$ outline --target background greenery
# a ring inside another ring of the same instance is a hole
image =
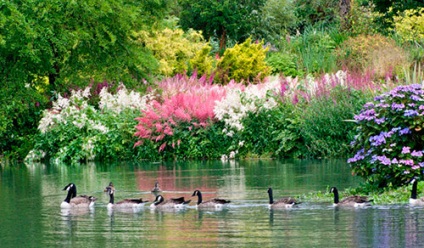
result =
[[[275,97],[278,107],[264,111],[250,112],[242,121],[245,128],[232,137],[224,136],[225,123],[217,121],[207,127],[188,131],[187,127],[176,130],[182,142],[180,147],[159,152],[159,144],[151,140],[145,141],[142,146],[132,148],[137,139],[133,137],[131,131],[137,123],[134,119],[142,113],[127,113],[122,116],[113,116],[100,112],[96,118],[109,123],[110,133],[97,141],[97,159],[199,159],[218,158],[236,151],[236,157],[294,157],[301,158],[348,157],[353,152],[349,145],[354,133],[353,116],[374,96],[399,84],[419,82],[423,78],[421,68],[424,53],[422,36],[407,37],[410,22],[419,26],[421,14],[419,7],[424,7],[420,1],[306,1],[273,0],[239,1],[178,0],[116,1],[103,0],[75,1],[56,0],[40,1],[25,0],[18,2],[3,2],[0,6],[0,153],[3,158],[23,159],[34,148],[46,150],[52,156],[65,144],[76,144],[62,159],[81,161],[87,157],[78,146],[85,135],[66,125],[47,136],[40,135],[37,127],[45,109],[50,109],[59,94],[69,98],[71,90],[89,87],[95,92],[98,84],[105,83],[116,88],[121,81],[128,89],[143,93],[153,92],[158,100],[164,100],[159,82],[170,78],[183,86],[187,81],[171,77],[182,74],[209,77],[214,85],[228,84],[231,80],[248,85],[264,81],[266,76],[296,77],[305,83],[311,78],[320,79],[327,73],[332,75],[341,70],[349,72],[351,76],[347,81],[358,86],[366,82],[372,82],[372,87],[342,87],[336,83],[325,96],[309,94],[303,88],[307,83],[289,86],[295,95]],[[88,102],[97,110],[95,95]],[[403,10],[416,9],[416,15],[409,15]],[[344,13],[339,6],[349,10]]]

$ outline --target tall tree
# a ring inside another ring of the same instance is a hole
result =
[[[258,26],[260,22],[260,11],[266,0],[242,0],[238,1],[230,0],[181,0],[180,3],[182,10],[180,14],[180,24],[182,28],[186,30],[190,28],[197,30],[201,30],[206,39],[213,37],[219,38],[220,50],[224,49],[228,38],[238,42],[242,42],[250,36],[252,30]]]
[[[0,6],[0,32],[1,36],[0,49],[0,80],[4,82],[14,82],[19,81],[36,83],[39,78],[48,77],[51,89],[70,83],[86,82],[91,79],[98,80],[119,80],[134,81],[145,77],[155,69],[154,59],[146,49],[134,43],[131,36],[132,32],[146,27],[151,20],[157,20],[166,8],[166,0],[161,1],[151,0],[144,1],[128,0],[47,0],[41,1],[26,0],[22,1],[4,1]]]
[[[43,101],[42,95],[48,98],[51,91],[63,91],[72,86],[84,86],[93,81],[123,81],[129,86],[135,86],[157,69],[157,62],[148,50],[135,41],[132,33],[150,27],[152,23],[160,20],[164,17],[170,0],[45,0],[21,0],[19,1],[0,1],[0,156],[6,152],[10,152],[28,141],[27,135],[35,132]]]

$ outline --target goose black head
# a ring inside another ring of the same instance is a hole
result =
[[[72,198],[76,197],[77,195],[77,189],[75,184],[74,183],[70,183],[66,186],[65,186],[63,190],[69,191],[68,192],[68,193],[71,197]]]
[[[192,195],[192,196],[196,196],[200,194],[199,190],[195,190]]]
[[[74,188],[76,189],[76,187],[74,183],[70,183],[66,186],[65,186],[63,190],[69,191]]]
[[[337,188],[336,187],[332,187],[330,190],[330,193],[334,193],[338,192]]]
[[[106,192],[111,195],[114,194],[114,187],[112,186],[107,186],[104,191],[105,192]]]
[[[420,178],[416,176],[412,178],[409,182],[410,184],[414,184],[414,183],[419,181]]]

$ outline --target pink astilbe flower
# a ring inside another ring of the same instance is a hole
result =
[[[307,103],[312,99],[322,97],[328,97],[334,88],[341,87],[348,89],[363,90],[379,90],[382,84],[376,83],[373,80],[373,73],[363,74],[352,74],[345,71],[339,71],[334,74],[326,74],[318,78],[312,78],[308,77],[304,79],[285,77],[280,77],[280,96],[286,98],[291,99],[293,103],[297,103],[296,97],[302,97]]]
[[[142,116],[135,119],[139,121],[134,135],[142,139],[149,139],[155,142],[163,142],[158,151],[163,151],[167,146],[168,141],[170,147],[175,147],[175,143],[171,137],[170,141],[166,138],[174,135],[174,129],[179,127],[182,124],[189,124],[189,130],[192,131],[193,127],[198,128],[206,128],[211,122],[215,121],[215,117],[214,112],[215,102],[223,98],[226,94],[226,89],[222,86],[212,84],[212,79],[204,76],[197,80],[197,75],[190,77],[178,75],[172,78],[166,79],[158,84],[162,91],[161,101],[153,101],[149,108],[142,111]],[[181,141],[179,140],[176,142],[179,147]],[[142,144],[137,142],[136,145]],[[200,125],[194,124],[201,123]]]

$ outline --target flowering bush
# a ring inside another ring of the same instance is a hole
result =
[[[128,92],[124,86],[120,86],[116,94],[112,94],[108,92],[108,88],[104,86],[99,95],[99,107],[88,104],[91,94],[88,87],[84,90],[72,91],[71,97],[67,98],[58,95],[57,100],[53,102],[53,107],[44,111],[43,116],[38,127],[40,133],[36,136],[34,149],[28,154],[27,159],[41,159],[45,156],[56,161],[67,161],[78,162],[82,160],[122,159],[124,158],[129,159],[133,154],[132,146],[136,140],[133,136],[134,128],[136,124],[135,118],[139,113],[140,110],[146,108],[150,99],[150,94],[142,97],[139,93],[133,92]]]
[[[225,123],[224,133],[231,137],[235,132],[243,130],[242,120],[250,113],[254,114],[263,110],[268,110],[277,106],[277,103],[274,97],[279,95],[280,83],[278,80],[271,80],[260,84],[250,84],[245,87],[231,83],[227,87],[227,95],[219,101],[216,102],[214,112],[217,119]]]
[[[142,111],[142,115],[137,118],[138,122],[135,135],[140,139],[134,146],[143,145],[145,140],[150,140],[159,145],[158,150],[160,152],[172,149],[174,153],[182,145],[186,145],[197,134],[202,133],[205,128],[215,121],[214,111],[215,101],[219,101],[225,94],[225,89],[221,86],[212,84],[212,82],[205,77],[198,79],[196,75],[189,77],[178,75],[170,79],[157,83],[162,90],[162,99],[154,100],[150,106]]]
[[[407,183],[412,177],[420,175],[424,166],[423,155],[424,145],[423,134],[424,120],[423,116],[424,112],[424,91],[421,85],[417,84],[399,86],[387,93],[381,95],[375,98],[374,102],[370,102],[364,105],[362,111],[354,117],[358,125],[357,134],[352,144],[356,151],[356,154],[348,160],[352,167],[353,172],[365,179],[367,183],[378,187],[395,186],[399,186]]]

